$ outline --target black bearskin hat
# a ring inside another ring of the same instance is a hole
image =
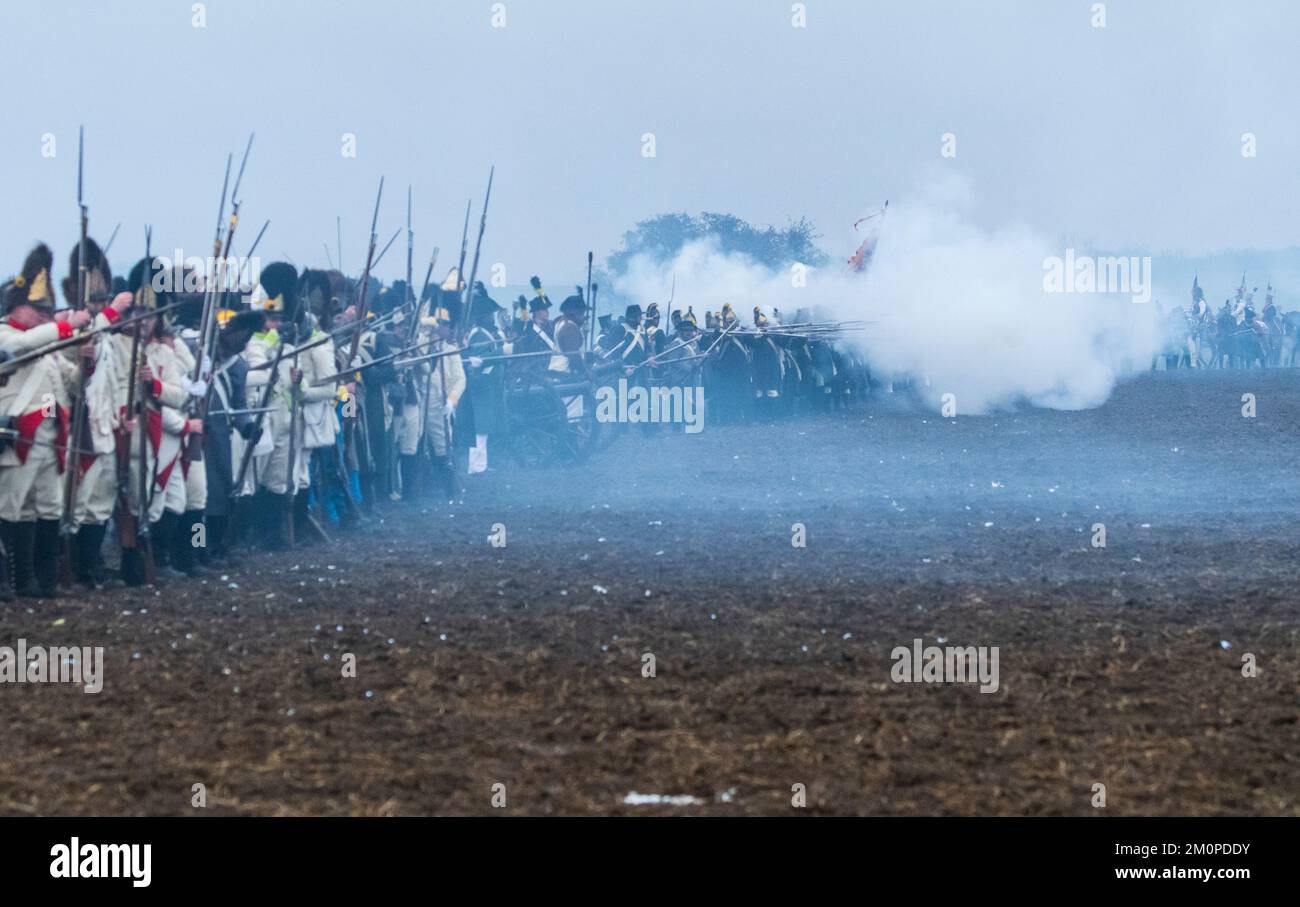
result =
[[[86,237],[86,257],[88,268],[89,293],[91,300],[102,300],[110,295],[113,284],[113,279],[110,266],[105,255],[92,238]],[[78,281],[79,263],[79,244],[73,246],[69,256],[68,273],[61,285],[65,298],[71,306],[80,306],[81,300],[75,299]]]
[[[328,274],[323,270],[305,269],[302,274],[298,288],[298,295],[305,303],[323,329],[329,330],[337,311]]]
[[[178,304],[176,309],[172,310],[170,317],[172,323],[180,327],[199,329],[204,306],[204,293],[177,293],[172,300]]]
[[[53,254],[47,245],[41,242],[28,255],[19,274],[4,288],[3,305],[6,314],[21,305],[31,305],[37,308],[53,311],[54,305],[53,291],[50,285],[50,272],[53,265]]]
[[[135,308],[141,310],[152,310],[170,305],[173,294],[169,288],[172,277],[163,261],[157,258],[149,260],[142,258],[134,264],[128,275],[127,290],[135,296]]]
[[[259,281],[262,294],[255,294],[253,306],[269,312],[274,312],[287,321],[295,321],[297,314],[298,271],[292,264],[277,261],[269,264],[261,270]],[[264,296],[259,302],[258,295]]]

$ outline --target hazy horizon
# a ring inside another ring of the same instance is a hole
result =
[[[513,286],[535,272],[556,287],[581,276],[589,248],[600,262],[636,222],[661,212],[714,210],[777,227],[806,216],[816,224],[832,261],[848,256],[857,240],[851,222],[888,198],[901,205],[934,180],[956,175],[969,186],[968,220],[989,229],[1018,226],[1111,249],[1175,251],[1194,257],[1230,250],[1292,250],[1300,137],[1287,97],[1300,68],[1289,48],[1300,10],[1284,2],[1247,2],[1231,9],[1207,2],[1107,3],[1105,28],[1093,28],[1091,2],[806,3],[806,28],[792,28],[792,2],[662,2],[649,8],[560,0],[505,0],[505,28],[493,28],[494,3],[208,2],[205,27],[193,27],[194,3],[118,1],[6,6],[0,20],[26,84],[11,89],[0,154],[17,214],[0,226],[1,273],[13,273],[35,240],[51,244],[62,271],[78,228],[75,201],[77,125],[86,124],[85,180],[92,236],[105,243],[115,223],[123,224],[111,256],[116,273],[143,253],[143,223],[153,224],[155,249],[208,253],[225,159],[255,131],[235,252],[242,254],[265,219],[272,220],[258,257],[321,266],[335,253],[335,217],[342,216],[345,270],[360,271],[378,178],[386,177],[379,243],[405,224],[405,187],[413,185],[417,280],[434,244],[441,247],[440,274],[455,261],[466,200],[474,202],[471,242],[490,164],[497,174],[480,269],[501,261]],[[405,242],[400,237],[377,272],[387,282],[405,271]],[[956,136],[956,158],[940,155],[944,133]],[[1257,157],[1240,153],[1245,132],[1256,136]],[[655,134],[655,157],[642,156],[644,133]],[[348,133],[355,136],[356,158],[340,154]]]

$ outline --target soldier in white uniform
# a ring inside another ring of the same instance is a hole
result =
[[[165,493],[164,507],[166,511],[175,514],[175,526],[171,536],[170,565],[173,572],[190,576],[201,575],[202,570],[196,559],[197,548],[206,546],[206,529],[204,525],[204,511],[207,505],[207,468],[205,459],[191,459],[188,455],[192,437],[198,436],[202,445],[202,419],[188,419],[181,460],[177,468],[182,475],[169,483]],[[183,385],[189,397],[190,415],[196,415],[195,404],[207,396],[211,370],[211,359],[205,354],[205,365],[198,380],[194,379],[199,331],[196,327],[180,328],[178,323],[168,334],[172,340],[172,346],[185,376]],[[188,324],[201,316],[202,299],[197,297],[189,301],[181,316]]]
[[[445,500],[454,500],[458,492],[457,479],[451,457],[451,426],[455,411],[466,386],[465,372],[460,356],[454,352],[459,348],[451,342],[456,306],[442,306],[423,319],[417,342],[430,344],[420,354],[451,353],[415,366],[414,395],[409,392],[403,403],[402,419],[398,435],[404,488],[410,488],[407,479],[414,474],[421,442],[426,446],[433,460],[434,477]]]
[[[109,581],[101,552],[108,524],[117,503],[119,478],[118,446],[129,387],[131,335],[105,332],[94,339],[94,362],[83,398],[86,409],[87,429],[84,436],[86,450],[77,456],[83,471],[76,486],[76,497],[72,516],[77,529],[72,544],[72,561],[75,581],[93,588],[103,588]],[[93,328],[106,327],[128,314],[134,300],[130,293],[119,293],[108,302],[113,277],[107,261],[94,239],[86,238],[88,310],[94,314]],[[68,274],[61,283],[65,299],[72,308],[80,304],[77,295],[80,247],[74,246],[69,259]]]
[[[267,329],[252,336],[243,353],[248,369],[246,381],[247,407],[256,409],[264,404],[272,408],[263,418],[261,439],[257,442],[253,463],[246,480],[254,485],[252,508],[260,544],[271,549],[284,547],[283,521],[291,506],[288,470],[292,397],[300,377],[294,374],[292,348],[297,317],[297,270],[286,262],[273,262],[263,268],[251,300],[252,309],[261,311],[267,316]],[[282,342],[284,346],[273,376],[271,370]],[[268,382],[272,385],[269,398],[266,394]]]
[[[55,351],[0,375],[0,416],[16,434],[0,455],[0,533],[9,562],[12,590],[0,587],[0,596],[54,597],[56,593],[59,529],[63,503],[61,478],[72,394],[81,376],[75,352]],[[2,290],[3,320],[0,324],[0,349],[12,357],[34,351],[71,335],[90,321],[90,312],[65,310],[56,316],[50,278],[53,255],[43,243],[29,254],[20,274]]]

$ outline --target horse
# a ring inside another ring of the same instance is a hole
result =
[[[1234,336],[1238,327],[1235,317],[1226,309],[1222,309],[1216,319],[1215,324],[1213,368],[1226,368],[1231,367],[1235,352],[1235,343]]]
[[[1267,329],[1261,324],[1251,319],[1235,327],[1230,335],[1231,355],[1238,368],[1253,368],[1257,361],[1262,369],[1268,366],[1268,355],[1265,338]]]
[[[1300,365],[1300,311],[1291,311],[1281,317],[1281,333],[1278,356],[1277,365],[1281,367],[1291,367]]]

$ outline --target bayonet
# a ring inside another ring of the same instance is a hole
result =
[[[489,178],[485,194],[485,201],[481,212],[480,225],[469,280],[466,284],[460,330],[462,333],[466,331],[469,323],[469,311],[474,291],[474,283],[480,258],[481,245],[486,226],[486,218],[489,207],[495,169],[494,164],[490,169]]]
[[[118,222],[115,226],[110,236],[108,241],[103,250],[105,257],[109,253],[121,226],[121,222]]]
[[[589,335],[587,339],[589,352],[593,347],[595,340],[596,317],[592,295],[592,282],[593,252],[589,251],[587,258],[587,277],[584,301],[590,308],[590,313],[587,319]]]
[[[374,256],[377,239],[377,222],[385,179],[381,175],[373,214],[366,265],[363,272],[356,318],[358,328],[352,339],[347,359],[348,364],[355,362],[365,322],[368,302],[367,294],[370,275],[374,260]]]
[[[371,265],[372,269],[377,266],[393,243],[401,233],[400,227],[385,245],[376,257]]]

